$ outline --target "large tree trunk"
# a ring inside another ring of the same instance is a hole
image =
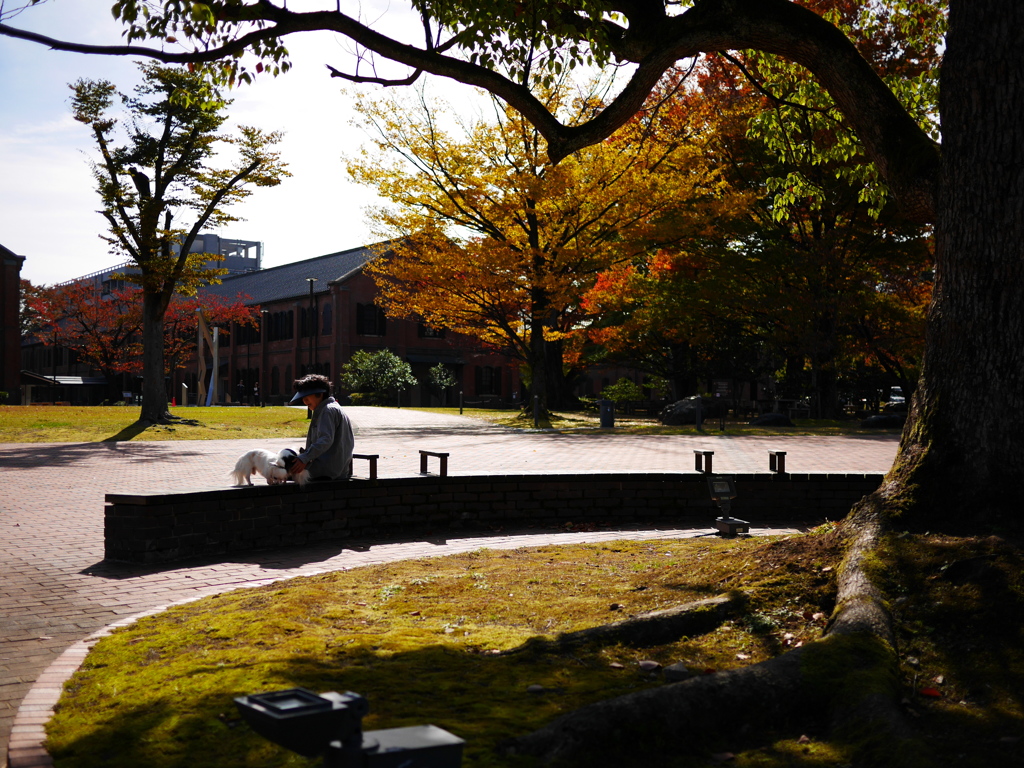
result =
[[[935,294],[929,315],[923,371],[897,459],[887,479],[887,493],[899,507],[926,522],[941,517],[970,521],[1018,515],[1024,500],[1024,189],[1024,4],[1016,0],[953,0],[950,4],[950,29],[941,77],[941,100],[943,172],[937,213]]]
[[[508,746],[513,750],[579,766],[619,750],[632,751],[646,738],[676,732],[681,723],[710,728],[727,717],[753,721],[765,708],[773,725],[797,721],[815,707],[828,716],[835,731],[853,729],[888,742],[880,753],[858,757],[876,765],[900,763],[899,743],[907,731],[899,715],[895,649],[884,601],[863,565],[873,559],[878,537],[894,515],[931,524],[941,517],[971,523],[1017,515],[1024,502],[1024,211],[1024,2],[1016,0],[950,0],[950,29],[942,74],[943,169],[936,221],[936,287],[928,325],[924,366],[897,458],[881,489],[859,505],[847,520],[855,532],[841,574],[837,607],[825,639],[751,668],[618,699],[581,709]],[[821,658],[818,668],[835,674],[808,678],[808,656]],[[866,693],[858,678],[878,683]],[[822,699],[822,686],[833,693]]]
[[[143,399],[140,420],[152,423],[166,422],[171,416],[168,410],[168,401],[164,378],[164,338],[163,327],[166,305],[161,296],[145,291],[143,298],[143,384],[142,389]]]

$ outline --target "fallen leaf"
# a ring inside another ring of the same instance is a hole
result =
[[[941,692],[935,688],[928,687],[920,689],[919,693],[924,696],[932,698],[941,698],[942,696]]]

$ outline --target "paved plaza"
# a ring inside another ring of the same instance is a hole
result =
[[[162,566],[140,566],[103,562],[103,507],[105,494],[222,488],[230,484],[228,474],[239,454],[256,446],[275,450],[299,445],[302,439],[251,441],[238,440],[56,444],[0,444],[0,746],[0,757],[10,753],[10,768],[49,765],[38,741],[42,726],[65,678],[78,666],[94,633],[187,599],[285,578],[415,557],[445,555],[487,547],[506,548],[627,538],[675,538],[708,533],[708,529],[692,530],[516,533],[425,541],[348,541],[231,556],[229,561],[176,563]],[[449,473],[456,475],[580,472],[693,471],[693,450],[713,450],[716,473],[767,472],[769,450],[785,450],[788,472],[885,472],[893,461],[898,441],[897,436],[799,437],[661,436],[562,434],[504,429],[466,418],[406,410],[354,407],[346,409],[355,427],[357,452],[379,454],[380,477],[409,477],[418,474],[418,449],[450,452]],[[356,472],[365,471],[365,462],[356,462]]]

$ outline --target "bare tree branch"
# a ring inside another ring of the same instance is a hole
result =
[[[430,46],[425,49],[401,43],[338,11],[293,12],[268,2],[224,7],[237,9],[235,21],[262,23],[266,25],[210,49],[181,54],[137,46],[99,46],[70,43],[0,24],[0,34],[30,40],[56,49],[84,53],[148,57],[169,63],[208,63],[235,54],[254,44],[305,31],[335,31],[375,54],[409,67],[485,89],[515,108],[535,125],[548,142],[550,158],[556,162],[582,147],[606,138],[634,116],[663,75],[680,60],[723,50],[759,49],[802,64],[820,80],[863,143],[867,156],[876,164],[907,216],[919,222],[933,221],[939,158],[938,149],[841,31],[813,12],[786,0],[699,0],[685,12],[669,17],[663,2],[620,0],[613,5],[627,18],[627,28],[577,15],[561,20],[581,30],[599,28],[605,33],[611,53],[621,61],[635,62],[638,68],[618,96],[586,124],[565,126],[523,85],[485,67],[444,54]],[[406,80],[346,75],[332,68],[332,75],[358,82],[373,82],[389,86]],[[445,45],[458,45],[459,34]]]

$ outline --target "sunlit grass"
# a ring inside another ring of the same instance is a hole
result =
[[[125,406],[0,406],[0,442],[9,443],[44,442],[87,442],[141,440],[153,441],[299,437],[304,436],[308,425],[305,409],[282,407],[251,408],[247,407],[171,407],[170,412],[186,421],[170,425],[153,425],[144,429],[136,425],[140,408]]]
[[[756,663],[820,636],[835,599],[841,525],[830,524],[805,535],[760,539],[619,542],[474,553],[372,566],[231,592],[150,616],[98,643],[68,684],[47,730],[57,768],[197,768],[246,765],[267,768],[315,765],[260,738],[240,721],[232,702],[237,695],[301,686],[317,691],[356,691],[370,699],[369,729],[432,723],[467,739],[465,768],[518,767],[522,763],[496,754],[496,745],[590,702],[666,684],[662,675],[643,672],[639,662],[682,663],[695,675]],[[902,661],[903,706],[920,740],[919,765],[989,767],[1020,764],[1024,713],[1024,565],[1018,545],[996,538],[956,538],[924,534],[894,536],[883,549]],[[719,732],[700,734],[700,747],[669,733],[669,751],[642,764],[694,768],[722,763],[750,768],[813,768],[854,764],[855,744],[827,740],[825,731],[780,728],[763,733],[725,722]],[[595,642],[566,649],[536,641],[732,590],[742,590],[749,599],[743,611],[707,633],[648,648]]]
[[[237,695],[297,686],[362,693],[372,704],[367,729],[432,723],[467,739],[466,766],[510,765],[493,752],[501,739],[527,732],[585,703],[664,684],[660,675],[641,671],[639,661],[684,662],[697,675],[755,662],[821,634],[822,614],[831,609],[837,551],[832,535],[780,539],[623,542],[474,553],[367,567],[235,592],[189,604],[144,620],[100,642],[70,682],[47,732],[59,768],[255,765],[266,767],[314,764],[270,745],[239,722],[231,699]],[[528,642],[727,592],[742,585],[759,614],[772,616],[771,626],[742,613],[706,635],[646,648],[597,644],[558,650],[530,646]]]
[[[40,442],[84,442],[144,440],[261,439],[304,436],[308,424],[304,409],[284,407],[172,407],[169,411],[187,422],[168,425],[152,425],[144,429],[136,424],[139,413],[138,406],[0,406],[0,442],[11,443]],[[666,435],[724,435],[728,436],[897,434],[899,430],[863,430],[853,422],[814,420],[797,420],[794,428],[774,428],[752,427],[741,421],[727,420],[723,427],[719,420],[708,420],[700,432],[694,426],[666,427],[654,419],[617,416],[614,429],[601,430],[597,414],[582,411],[553,413],[540,427],[564,433]],[[466,409],[463,416],[514,429],[534,429],[532,417],[515,410]],[[406,409],[453,415],[459,415],[459,407]]]

